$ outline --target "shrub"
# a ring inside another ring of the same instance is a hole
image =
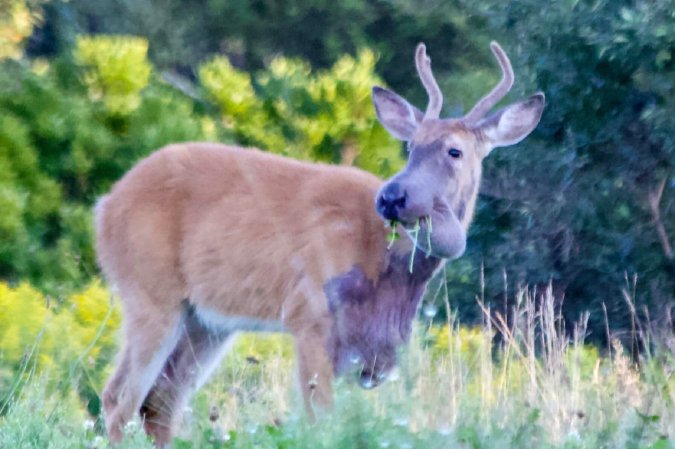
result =
[[[370,50],[362,50],[356,57],[344,56],[329,69],[314,74],[306,61],[278,57],[271,61],[267,69],[253,77],[236,69],[224,57],[218,57],[201,66],[199,72],[200,80],[209,97],[218,105],[226,127],[231,128],[239,142],[300,159],[355,165],[383,176],[388,176],[402,167],[401,146],[377,124],[370,96],[372,86],[383,82],[374,74],[375,56]]]
[[[102,388],[108,366],[115,352],[116,346],[115,332],[120,322],[119,310],[113,305],[109,292],[97,281],[93,281],[85,290],[72,295],[60,305],[28,284],[12,287],[0,282],[0,367],[0,397],[4,402],[11,399],[26,381],[41,373],[49,374],[49,391],[65,394],[73,389],[79,392],[92,412],[97,413],[99,405],[97,393]]]
[[[22,43],[32,33],[34,18],[25,0],[0,0],[0,8],[4,12],[0,17],[0,60],[4,58],[19,58],[23,50]]]
[[[77,65],[67,54],[50,62],[0,61],[0,203],[3,213],[0,219],[0,278],[11,282],[28,281],[60,300],[75,288],[83,287],[97,271],[93,251],[93,229],[90,208],[98,196],[107,191],[114,182],[140,158],[170,142],[215,138],[217,131],[212,120],[195,112],[195,103],[152,76],[145,55],[147,45],[140,39],[98,37],[94,39],[81,38],[76,57],[87,67]]]
[[[85,78],[90,94],[95,98],[103,98],[106,107],[110,112],[118,114],[128,114],[137,108],[141,101],[140,93],[148,84],[151,71],[151,67],[147,58],[148,44],[145,39],[125,36],[102,36],[84,36],[78,38],[74,54],[76,61],[87,68]]]

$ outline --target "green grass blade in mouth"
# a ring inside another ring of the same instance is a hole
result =
[[[388,244],[387,248],[389,251],[393,245],[400,237],[399,233],[397,231],[398,222],[396,220],[392,220],[388,223],[391,229],[387,236]]]
[[[418,239],[420,228],[420,219],[417,219],[417,220],[413,229],[411,232],[412,232],[413,243],[413,247],[409,263],[409,272],[413,274],[413,266],[416,249],[417,249]]]
[[[431,214],[426,217],[427,225],[427,250],[426,257],[428,258],[431,254],[432,249],[431,244],[432,224]]]

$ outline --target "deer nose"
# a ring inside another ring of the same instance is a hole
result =
[[[397,220],[399,217],[399,211],[405,208],[406,204],[407,193],[401,187],[399,183],[389,183],[382,191],[377,201],[377,212],[387,220]]]

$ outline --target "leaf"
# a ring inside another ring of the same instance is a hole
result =
[[[192,449],[193,447],[192,443],[190,441],[182,439],[176,438],[174,438],[172,442],[172,446],[176,449]]]
[[[672,449],[672,446],[669,441],[668,438],[662,437],[660,439],[646,449]]]
[[[644,414],[639,411],[636,410],[636,412],[643,422],[654,423],[660,421],[661,417],[658,415],[650,415]]]

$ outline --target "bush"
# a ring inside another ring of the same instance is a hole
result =
[[[14,397],[25,382],[46,373],[51,381],[44,387],[51,391],[64,395],[73,390],[78,391],[92,413],[99,413],[98,393],[105,382],[106,370],[116,350],[116,331],[120,324],[120,313],[111,301],[110,293],[95,280],[84,290],[70,296],[61,306],[26,283],[13,288],[0,282],[0,385],[0,396],[3,404]]]
[[[151,67],[147,58],[148,43],[145,39],[122,36],[94,36],[78,38],[74,55],[77,62],[86,67],[85,78],[90,94],[95,98],[103,98],[107,109],[114,114],[128,114],[137,108],[141,101],[140,92],[147,86],[150,77]]]
[[[402,167],[401,145],[391,137],[377,123],[370,96],[372,86],[383,83],[374,73],[375,56],[371,51],[363,50],[355,57],[343,56],[330,69],[313,74],[308,63],[300,60],[278,57],[271,61],[267,70],[253,77],[232,67],[227,59],[218,57],[201,66],[199,73],[201,83],[211,99],[217,104],[222,114],[224,125],[233,130],[237,141],[247,145],[251,145],[299,159],[355,165],[383,176],[391,175]]]
[[[32,32],[35,19],[31,12],[26,1],[22,0],[0,0],[0,9],[4,12],[0,17],[0,61],[4,58],[18,58],[22,55],[23,49],[23,42]]]
[[[217,130],[213,121],[197,112],[193,101],[151,75],[144,54],[148,44],[141,40],[116,37],[98,37],[94,39],[81,39],[76,54],[83,67],[66,55],[50,62],[0,61],[0,205],[3,211],[0,223],[0,278],[15,282],[26,280],[59,299],[88,282],[97,271],[93,250],[93,232],[90,208],[98,196],[107,191],[113,183],[140,158],[170,142],[215,138]]]
[[[673,0],[651,4],[627,1],[561,2],[543,8],[536,0],[516,0],[505,2],[487,0],[466,4],[478,15],[487,19],[486,30],[506,47],[516,69],[516,92],[512,98],[540,89],[548,96],[541,123],[529,138],[513,148],[498,149],[486,160],[481,195],[465,258],[448,268],[452,297],[457,298],[466,320],[468,311],[477,311],[474,299],[480,268],[484,266],[486,299],[503,310],[502,293],[526,285],[546,286],[551,280],[556,291],[565,292],[564,313],[570,323],[586,310],[591,312],[589,325],[594,339],[605,340],[603,303],[612,326],[618,331],[630,328],[631,317],[623,295],[634,290],[630,277],[637,275],[636,301],[639,312],[647,308],[654,323],[664,326],[675,296],[675,258],[671,249],[675,235],[675,142],[672,132],[664,133],[665,128],[673,129],[675,112],[672,90],[675,63],[672,36],[674,32]],[[463,280],[466,263],[472,276]]]

